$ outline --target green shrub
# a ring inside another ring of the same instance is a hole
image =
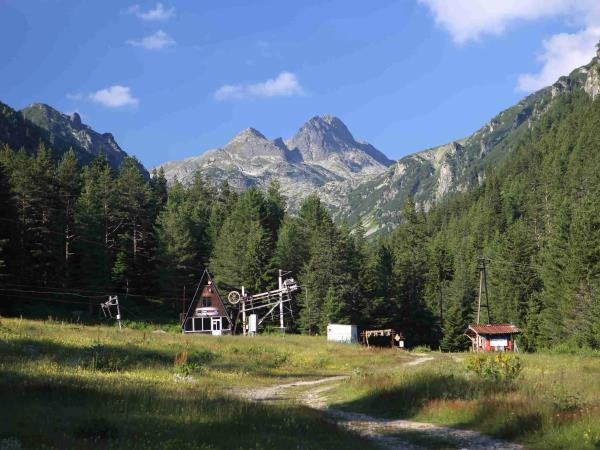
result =
[[[584,403],[581,394],[577,392],[571,392],[559,383],[555,383],[552,389],[549,390],[545,395],[551,404],[554,411],[557,412],[573,412],[582,408]]]
[[[160,330],[164,331],[168,333],[181,333],[181,325],[176,323],[172,324],[160,324],[149,322],[145,322],[130,320],[123,320],[122,325],[126,328],[134,330],[138,330],[142,331],[153,332]]]
[[[263,345],[252,345],[242,349],[233,350],[234,352],[245,353],[253,363],[256,369],[260,369],[261,370],[267,368],[271,369],[280,367],[288,361],[289,355],[287,352],[283,352],[276,349],[273,349]]]
[[[91,346],[89,351],[90,357],[87,367],[89,370],[107,372],[117,372],[125,369],[128,361],[126,356],[108,348],[100,344],[96,344]]]
[[[582,346],[577,343],[573,341],[564,341],[550,348],[542,349],[542,352],[551,354],[560,355],[567,355],[590,356],[600,356],[600,350],[596,349],[586,346]]]
[[[521,360],[517,355],[506,353],[498,353],[490,355],[479,354],[466,359],[464,364],[466,369],[481,379],[498,382],[511,383],[520,377],[523,367]]]
[[[411,349],[412,352],[419,353],[427,353],[431,352],[431,348],[429,346],[421,345],[419,346],[417,346]]]
[[[174,363],[174,368],[175,374],[181,375],[186,377],[191,375],[194,372],[199,372],[203,370],[205,365],[217,358],[217,355],[209,349],[197,350],[189,355],[186,349],[175,356]]]
[[[209,363],[213,361],[217,358],[217,354],[209,349],[203,349],[194,351],[189,357],[189,360],[197,364],[205,364]]]

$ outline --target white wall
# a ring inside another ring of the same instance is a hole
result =
[[[327,327],[327,340],[332,342],[347,343],[354,343],[358,342],[358,334],[356,325],[330,324]]]

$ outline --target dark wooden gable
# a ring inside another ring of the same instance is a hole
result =
[[[230,327],[232,326],[231,319],[226,309],[218,289],[210,273],[205,269],[199,283],[195,294],[185,316],[184,321],[192,317],[201,317],[198,313],[203,308],[215,308],[218,312],[218,316],[227,318]]]
[[[194,312],[200,308],[210,307],[215,308],[219,311],[219,316],[229,317],[221,298],[215,285],[213,281],[209,279],[206,283],[200,287],[198,299],[197,298],[195,308],[192,314],[196,315]]]

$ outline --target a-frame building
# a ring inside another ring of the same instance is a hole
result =
[[[187,311],[182,318],[182,333],[199,333],[216,335],[231,334],[233,328],[231,319],[227,311],[220,295],[217,287],[210,273],[205,269]]]

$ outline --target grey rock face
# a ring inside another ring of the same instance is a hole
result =
[[[278,180],[292,210],[310,193],[318,191],[323,195],[325,201],[333,206],[340,202],[338,197],[362,180],[382,172],[393,162],[369,144],[357,142],[341,120],[333,116],[313,117],[303,125],[295,136],[286,141],[280,138],[269,140],[260,132],[252,128],[245,129],[221,148],[210,150],[199,156],[183,160],[164,163],[162,167],[168,180],[172,182],[176,179],[186,184],[192,181],[194,174],[198,171],[210,182],[216,185],[226,179],[235,189],[243,189],[255,185],[266,187],[272,180]]]
[[[286,142],[288,148],[298,150],[305,161],[321,161],[326,160],[335,154],[342,154],[350,152],[358,152],[366,154],[379,163],[386,166],[390,166],[393,162],[382,153],[369,144],[357,142],[352,135],[344,123],[336,117],[329,115],[321,116],[317,116],[313,117],[300,128],[296,135]]]

